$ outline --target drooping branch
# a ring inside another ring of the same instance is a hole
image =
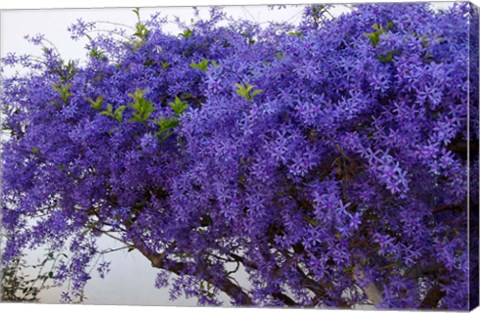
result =
[[[332,283],[322,283],[315,280],[309,277],[300,267],[296,266],[295,268],[297,272],[301,279],[303,286],[314,294],[315,298],[313,302],[315,306],[323,299],[325,299],[328,295],[327,289],[333,288]],[[250,262],[241,256],[231,253],[230,252],[229,256],[245,265],[254,270],[259,270],[255,263]],[[348,303],[342,299],[336,299],[339,307],[345,308],[350,307]],[[288,300],[283,302],[288,305],[290,301],[285,298],[285,295],[278,297],[278,294],[272,294],[272,296],[280,300]],[[293,263],[293,259],[285,252],[283,255],[292,266]],[[279,271],[281,269],[276,266],[275,271]]]
[[[293,299],[286,295],[282,293],[278,292],[275,292],[271,295],[276,299],[282,301],[285,305],[290,306],[298,306],[298,305]]]
[[[227,276],[222,280],[218,281],[218,279],[214,280],[212,275],[206,271],[204,273],[190,272],[188,264],[184,262],[177,262],[169,260],[167,267],[165,254],[156,254],[150,253],[140,244],[134,242],[131,244],[125,242],[119,238],[111,235],[105,232],[102,233],[109,235],[112,238],[136,249],[151,262],[152,267],[166,270],[180,276],[181,275],[189,275],[197,277],[203,274],[204,280],[226,293],[228,296],[242,304],[247,305],[252,305],[253,303],[250,297],[241,287],[230,280]]]
[[[219,280],[218,278],[214,279],[212,274],[206,269],[201,273],[191,270],[191,267],[187,263],[183,262],[168,261],[168,266],[166,266],[165,257],[163,254],[155,254],[149,253],[144,249],[136,245],[137,250],[141,252],[151,263],[152,267],[167,270],[178,275],[189,275],[197,277],[202,276],[204,280],[220,289],[233,299],[244,305],[252,305],[253,302],[249,295],[239,286],[226,277]]]

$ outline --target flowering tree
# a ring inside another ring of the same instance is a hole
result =
[[[479,22],[471,4],[461,3],[441,12],[423,4],[363,4],[336,18],[329,17],[325,6],[307,7],[300,25],[276,24],[263,28],[250,21],[229,19],[220,9],[212,9],[209,20],[198,19],[176,36],[161,31],[167,21],[157,15],[148,20],[139,19],[133,30],[123,27],[95,36],[88,35],[97,25],[80,20],[71,27],[72,38],[88,37],[86,64],[65,60],[39,36],[29,38],[34,44],[45,44],[42,58],[9,54],[2,62],[31,70],[27,75],[16,75],[3,79],[4,125],[9,134],[3,145],[3,229],[8,235],[3,262],[14,260],[24,249],[47,245],[52,252],[68,248],[73,257],[57,264],[54,277],[58,283],[72,282],[64,301],[81,297],[90,269],[101,252],[95,242],[101,236],[109,236],[144,255],[159,270],[156,287],[170,286],[172,299],[181,294],[198,298],[199,304],[220,304],[219,295],[227,295],[234,305],[349,307],[368,303],[380,308],[421,308],[468,309],[469,264],[467,238],[468,167],[478,171],[478,124],[474,122],[467,133],[468,116],[476,122],[478,98],[478,76],[468,73],[478,71],[478,33],[471,31]],[[236,279],[243,272],[250,284],[240,285]],[[473,192],[470,198],[474,209],[479,195]],[[108,267],[103,262],[98,269],[103,273]]]

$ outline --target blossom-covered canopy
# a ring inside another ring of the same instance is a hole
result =
[[[88,62],[66,61],[39,36],[30,38],[34,44],[45,44],[42,58],[9,54],[2,62],[30,70],[26,73],[3,78],[3,129],[8,132],[3,144],[3,230],[8,237],[2,261],[7,263],[26,250],[46,245],[53,253],[68,248],[72,257],[58,263],[52,276],[58,283],[72,282],[64,300],[79,298],[100,252],[95,240],[108,235],[141,252],[159,270],[156,287],[170,286],[172,299],[182,294],[198,298],[200,304],[220,304],[219,295],[227,295],[234,305],[349,307],[370,303],[379,308],[422,308],[467,309],[469,305],[468,202],[478,208],[478,181],[470,180],[473,192],[469,195],[468,172],[478,172],[478,31],[478,18],[470,3],[456,4],[446,10],[434,10],[427,4],[362,4],[333,19],[328,14],[328,6],[308,6],[300,25],[274,24],[264,27],[247,20],[233,20],[214,7],[208,20],[197,19],[176,36],[163,31],[166,20],[158,15],[137,22],[133,31],[123,27],[107,33],[92,32],[97,25],[80,20],[71,27],[72,38],[88,37]],[[241,286],[236,279],[243,274],[250,282]],[[104,262],[98,270],[106,271]]]

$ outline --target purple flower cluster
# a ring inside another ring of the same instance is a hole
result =
[[[469,76],[469,68],[478,69],[478,34],[468,37],[479,21],[473,6],[463,2],[443,11],[433,9],[427,4],[363,4],[336,18],[329,18],[327,5],[306,8],[301,25],[276,24],[263,28],[250,21],[230,19],[214,7],[208,20],[198,19],[176,36],[163,31],[166,20],[156,16],[147,21],[139,20],[133,31],[118,30],[92,37],[87,34],[97,26],[80,20],[70,28],[74,38],[88,36],[88,64],[64,61],[48,48],[41,64],[26,63],[12,53],[3,62],[35,69],[28,75],[7,77],[3,82],[4,126],[10,135],[3,145],[3,228],[11,235],[3,256],[6,263],[24,250],[48,244],[59,251],[66,246],[74,257],[57,268],[59,281],[72,280],[72,290],[63,299],[79,298],[99,252],[94,241],[106,234],[141,252],[160,272],[155,283],[157,287],[171,286],[171,297],[197,297],[200,304],[220,305],[220,295],[227,295],[234,305],[344,307],[370,303],[380,308],[433,308],[465,310],[469,307],[467,225],[468,167],[478,162],[478,124],[468,132],[467,126],[478,105],[478,78]],[[97,268],[102,277],[109,270],[107,261]],[[236,279],[243,272],[250,282],[241,286]],[[31,38],[38,44],[44,37]]]

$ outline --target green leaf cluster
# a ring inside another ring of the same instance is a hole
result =
[[[101,115],[105,115],[110,117],[114,119],[119,122],[122,122],[123,118],[123,113],[126,108],[124,105],[119,107],[114,111],[113,108],[114,107],[110,104],[107,105],[107,110],[103,111],[100,112]]]
[[[236,93],[244,98],[249,102],[253,101],[254,97],[260,93],[264,91],[260,89],[254,90],[253,90],[255,86],[251,85],[250,86],[247,82],[242,84],[235,84],[236,88],[237,86]]]
[[[133,46],[135,50],[141,47],[142,47],[149,32],[144,23],[138,22],[136,25],[136,32],[132,35],[137,38],[137,39],[133,41]]]
[[[380,54],[377,58],[380,62],[384,63],[388,63],[392,62],[394,56],[396,55],[400,55],[399,51],[393,50],[391,52],[390,50],[387,54],[381,55]]]
[[[105,52],[98,49],[98,48],[95,47],[91,49],[89,54],[90,58],[98,59],[99,60],[103,61],[107,61],[107,57],[105,56]]]
[[[201,70],[202,72],[206,72],[209,64],[209,60],[204,59],[199,63],[193,63],[195,62],[190,63],[190,67]]]
[[[180,117],[185,111],[189,106],[186,101],[182,100],[178,97],[175,97],[175,101],[168,103],[174,112],[173,116],[170,118],[165,118],[158,120],[153,120],[153,122],[159,126],[159,131],[155,134],[161,137],[163,141],[169,137],[173,134],[173,129],[178,125]]]
[[[54,73],[58,75],[60,79],[63,83],[66,83],[72,79],[75,74],[76,74],[77,70],[75,67],[75,62],[71,60],[65,65],[63,59],[58,66],[49,72]]]
[[[103,102],[103,96],[98,96],[96,100],[94,100],[91,98],[85,98],[86,100],[90,102],[92,108],[96,110],[100,110],[102,106]]]
[[[329,14],[328,7],[328,5],[314,5],[312,8],[312,16],[316,25],[318,26],[320,24],[325,13]]]
[[[182,100],[178,97],[175,97],[175,101],[169,103],[170,106],[175,113],[174,116],[176,117],[180,117],[180,116],[188,107],[189,106],[187,102]]]
[[[381,36],[386,33],[393,29],[395,25],[391,22],[387,22],[386,26],[384,27],[375,23],[372,27],[375,31],[371,33],[365,33],[364,35],[368,38],[369,38],[373,46],[373,47],[377,47],[380,41]],[[377,58],[380,62],[384,63],[388,63],[392,62],[394,56],[400,54],[397,50],[392,50],[383,55],[379,55]]]
[[[282,51],[277,51],[274,56],[276,60],[280,60],[279,61],[284,59],[284,52]]]
[[[64,104],[66,104],[68,100],[73,94],[70,90],[72,86],[71,84],[61,85],[63,84],[54,84],[53,89],[59,93]]]
[[[134,12],[137,17],[138,20],[140,20],[140,8],[136,8],[131,11]]]
[[[380,26],[376,23],[371,27],[376,31],[369,33],[365,33],[364,35],[368,38],[369,38],[374,48],[375,47],[379,44],[379,43],[381,35],[386,34],[384,33],[388,32],[384,27],[380,25]]]
[[[123,105],[114,110],[112,105],[108,104],[106,110],[101,111],[104,100],[103,96],[98,96],[95,100],[91,98],[84,98],[90,103],[92,108],[100,112],[101,115],[109,116],[119,122],[123,122],[123,113],[127,107],[132,108],[134,111],[132,116],[129,120],[129,122],[146,122],[150,120],[151,113],[156,110],[153,106],[153,102],[147,100],[144,96],[147,90],[148,89],[143,89],[136,88],[135,93],[127,95],[135,101],[126,105]],[[163,141],[173,134],[173,130],[179,123],[180,116],[182,115],[189,106],[187,102],[176,96],[174,101],[169,103],[169,105],[174,112],[172,117],[159,119],[160,120],[153,119],[152,122],[159,126],[159,130],[156,132],[156,136],[160,137]]]
[[[387,22],[386,27],[384,27],[375,23],[372,27],[375,31],[371,33],[365,33],[364,35],[368,38],[369,38],[373,46],[375,47],[379,44],[380,38],[383,34],[387,33],[394,28],[394,26],[393,22]]]
[[[66,104],[68,100],[74,94],[70,90],[72,86],[69,82],[73,77],[77,71],[74,61],[70,61],[65,65],[63,59],[58,66],[54,69],[49,72],[58,75],[60,79],[60,83],[53,84],[53,89],[59,93],[64,104]],[[52,101],[52,103],[58,105],[58,101]]]
[[[159,120],[153,120],[154,123],[159,126],[159,130],[155,134],[156,136],[161,137],[162,141],[166,140],[169,137],[173,134],[173,130],[178,124],[178,120],[174,118],[163,118]]]
[[[186,39],[189,38],[193,35],[193,31],[187,28],[188,29],[185,29],[182,33],[178,34]]]
[[[291,31],[287,33],[290,37],[291,36],[298,37],[302,35],[303,34],[299,31]]]
[[[147,100],[144,96],[147,90],[147,89],[142,90],[137,88],[134,94],[128,94],[128,96],[132,98],[135,102],[126,105],[134,110],[133,117],[128,120],[131,122],[145,122],[149,120],[151,113],[155,111],[155,109],[153,106],[153,102]]]
[[[149,31],[144,23],[141,22],[140,13],[140,8],[136,8],[132,10],[135,14],[137,17],[138,22],[136,24],[135,29],[135,33],[132,35],[137,38],[139,39],[134,40],[133,43],[134,48],[138,49],[139,48],[143,45],[149,33]]]
[[[110,104],[107,105],[107,110],[101,111],[100,114],[103,115],[108,116],[119,122],[122,122],[123,118],[123,113],[127,107],[123,105],[119,107],[115,110],[113,110],[113,106]],[[103,96],[99,96],[94,100],[90,98],[85,98],[86,100],[90,102],[92,108],[98,111],[100,111],[102,107],[103,103]]]
[[[143,41],[147,36],[149,32],[145,25],[145,24],[139,22],[139,23],[136,24],[136,31],[133,35]]]

